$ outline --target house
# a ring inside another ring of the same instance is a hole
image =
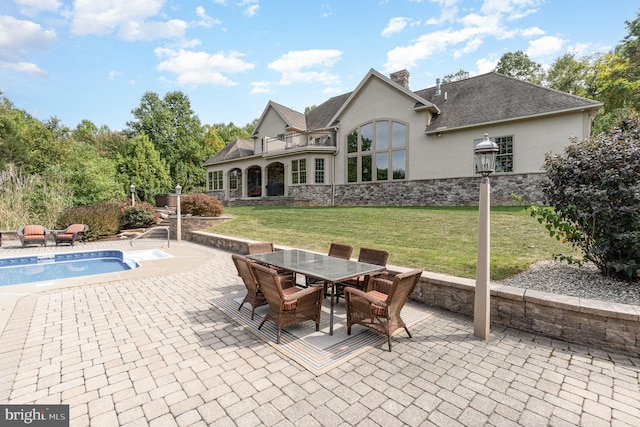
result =
[[[475,205],[478,201],[479,176],[475,175],[473,150],[486,134],[499,145],[496,171],[492,176],[492,204],[513,204],[512,193],[521,194],[534,203],[542,201],[540,184],[545,153],[560,153],[573,136],[582,139],[588,137],[592,120],[603,103],[546,88],[493,72],[454,82],[441,84],[438,79],[434,87],[416,91],[409,90],[409,72],[404,70],[385,76],[372,68],[353,91],[330,99],[305,114],[270,101],[261,115],[250,140],[237,139],[204,163],[207,174],[207,192],[228,204],[240,201],[274,202],[278,200],[324,206],[357,205],[402,205],[406,206]]]

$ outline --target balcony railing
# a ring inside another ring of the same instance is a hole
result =
[[[302,147],[336,147],[335,134],[332,132],[320,132],[304,133],[295,133],[281,134],[275,137],[265,137],[265,143],[264,152],[267,153],[282,150],[287,150]]]

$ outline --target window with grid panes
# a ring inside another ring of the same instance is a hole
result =
[[[300,159],[298,160],[292,160],[291,167],[291,174],[292,172],[291,178],[292,184],[306,184],[306,159]]]
[[[318,184],[324,184],[325,180],[325,159],[321,158],[316,158],[315,161],[315,183]]]

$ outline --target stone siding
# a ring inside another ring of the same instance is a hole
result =
[[[353,184],[336,186],[335,204],[339,206],[379,206],[383,205],[400,206],[473,206],[478,204],[480,183],[481,177],[472,177],[398,182],[380,183],[369,183]],[[491,205],[512,205],[516,203],[511,194],[523,195],[530,203],[542,204],[541,181],[543,174],[519,174],[515,175],[497,175],[491,177]]]
[[[318,206],[477,206],[479,197],[480,176],[458,178],[393,182],[379,182],[336,185],[301,185],[289,186],[287,190],[288,196],[282,196],[229,200],[224,200],[224,191],[210,191],[207,193],[223,201],[226,206],[251,205],[267,205],[300,206],[305,205],[302,201],[307,201],[307,205]],[[517,194],[523,196],[527,202],[534,204],[544,204],[540,185],[544,174],[499,174],[491,177],[491,205],[502,206],[512,205],[516,203],[512,195]]]
[[[500,285],[491,285],[491,322],[493,326],[509,327],[545,336],[604,350],[613,350],[635,355],[640,354],[640,306],[634,306],[583,299]],[[410,299],[454,312],[473,318],[475,280],[425,272]],[[239,239],[198,231],[193,231],[188,234],[187,240],[237,253],[246,254],[249,240]],[[394,274],[409,270],[402,267],[388,265],[387,270]]]

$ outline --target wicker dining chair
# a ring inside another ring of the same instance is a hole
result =
[[[242,280],[246,288],[247,293],[240,305],[238,309],[240,311],[243,305],[246,303],[250,304],[252,308],[251,319],[253,321],[256,308],[267,304],[267,301],[260,289],[251,268],[253,261],[246,257],[238,254],[232,254],[231,256],[239,276]],[[289,288],[294,285],[290,278],[290,276],[285,274],[280,276],[281,280],[281,284],[283,288]]]
[[[323,288],[319,286],[301,289],[296,287],[283,288],[280,277],[276,270],[251,262],[251,268],[261,291],[268,302],[269,310],[258,329],[262,327],[267,320],[273,322],[277,329],[276,343],[280,344],[281,330],[287,326],[309,320],[316,322],[316,331],[319,330],[323,296]]]
[[[254,255],[258,254],[274,252],[275,250],[274,244],[271,242],[256,242],[252,243],[247,244],[248,255]],[[279,274],[286,274],[290,276],[290,280],[295,284],[296,278],[296,274],[293,272],[279,267],[273,266],[269,267],[277,270]]]
[[[371,278],[368,292],[352,287],[348,287],[344,289],[347,322],[347,332],[350,336],[352,325],[358,324],[387,336],[388,342],[388,352],[392,349],[391,337],[397,329],[404,328],[408,336],[412,337],[400,314],[408,298],[415,288],[424,270],[416,269],[404,273],[396,275],[392,281],[379,278]]]
[[[350,259],[353,251],[353,247],[349,245],[333,242],[330,245],[328,252],[328,256],[331,256],[343,259]],[[327,294],[328,282],[320,280],[307,276],[305,282],[306,286],[314,285],[319,284],[324,284],[324,289],[325,295]]]
[[[386,266],[389,255],[389,251],[362,247],[359,252],[358,261],[359,262],[367,263],[382,266]],[[356,277],[336,284],[336,297],[338,301],[341,294],[342,295],[345,287],[354,287],[363,291],[370,279],[369,278],[386,273],[383,271],[373,273]]]

